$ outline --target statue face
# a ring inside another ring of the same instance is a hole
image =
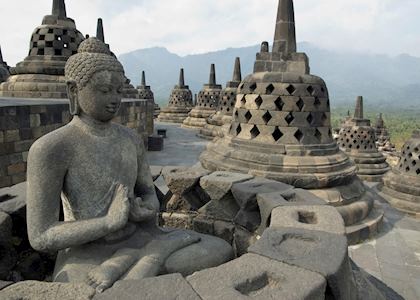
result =
[[[120,107],[122,97],[124,78],[122,73],[111,71],[102,71],[94,74],[85,87],[77,91],[77,99],[79,110],[85,114],[88,115],[96,120],[103,122],[109,121],[115,117]]]

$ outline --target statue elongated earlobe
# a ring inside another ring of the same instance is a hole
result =
[[[77,85],[75,81],[67,81],[67,91],[70,103],[69,104],[69,111],[72,116],[78,115],[79,114],[78,95],[77,89]]]

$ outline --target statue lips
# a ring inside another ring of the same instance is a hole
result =
[[[106,107],[107,112],[112,113],[116,113],[119,109],[120,105],[116,103],[110,103],[112,104],[108,104]]]

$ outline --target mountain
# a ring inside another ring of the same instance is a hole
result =
[[[333,106],[353,105],[356,96],[363,95],[366,100],[366,106],[373,106],[377,108],[418,108],[420,104],[420,58],[414,57],[404,54],[394,57],[376,54],[343,52],[322,49],[308,43],[304,42],[298,44],[299,51],[307,53],[310,59],[311,73],[320,76],[326,81]],[[140,75],[142,70],[146,71],[147,84],[151,86],[155,94],[156,101],[161,105],[166,105],[172,88],[178,81],[179,70],[182,66],[185,70],[185,81],[196,94],[208,80],[211,63],[216,63],[217,82],[224,85],[232,76],[234,60],[238,55],[241,59],[242,71],[243,78],[252,72],[256,53],[259,51],[259,45],[241,48],[233,48],[201,54],[182,56],[171,53],[166,48],[158,47],[138,50],[121,55],[119,58],[125,68],[127,75],[136,86],[140,81]]]

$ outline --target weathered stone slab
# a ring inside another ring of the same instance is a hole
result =
[[[98,294],[92,299],[97,300],[112,300],[116,299],[123,300],[153,299],[166,300],[174,300],[178,299],[193,300],[200,300],[200,298],[184,278],[179,274],[172,274],[153,278],[148,278],[137,281],[117,281],[112,288],[101,294]]]
[[[248,248],[257,241],[257,236],[254,234],[246,230],[239,226],[235,226],[235,229],[233,237],[233,244],[234,250],[237,256],[240,256],[247,253],[248,252]]]
[[[260,212],[256,211],[247,211],[243,209],[241,209],[236,215],[234,219],[234,223],[240,225],[244,227],[248,230],[252,232],[253,232],[259,227],[261,223],[261,219]]]
[[[357,295],[353,276],[351,272],[349,263],[346,237],[339,235],[325,232],[292,228],[270,228],[265,231],[260,239],[248,249],[248,252],[262,255],[269,258],[319,273],[327,278],[328,286],[335,299],[357,299]]]
[[[271,217],[271,222],[270,227],[286,227],[299,228],[307,230],[312,230],[328,232],[343,236],[345,236],[346,232],[344,222],[341,216],[334,207],[323,205],[319,205],[317,206],[283,206],[275,208],[272,212]]]
[[[163,167],[161,166],[150,166],[151,173],[152,175],[153,181],[157,180],[161,174]]]
[[[243,174],[227,172],[222,171],[218,171],[211,174],[207,176],[205,176],[200,179],[200,183],[201,187],[205,190],[212,200],[218,200],[225,196],[232,188],[233,184],[246,181],[251,179],[254,177],[251,175]]]
[[[324,299],[325,287],[326,286],[325,279],[320,275],[310,271],[295,267],[254,254],[247,254],[235,260],[218,267],[201,271],[187,277],[187,280],[202,299],[210,300],[213,299],[223,300],[240,299],[303,299]]]
[[[76,299],[85,300],[90,300],[95,294],[95,290],[91,287],[82,283],[52,283],[33,281],[26,281],[14,284],[6,288],[0,292],[0,299],[20,299],[43,300],[47,299],[50,300],[72,300]]]
[[[203,169],[193,168],[180,168],[176,169],[172,169],[168,171],[165,171],[163,175],[167,184],[169,189],[175,194],[182,195],[187,192],[199,182],[200,178],[209,174],[209,171]]]
[[[254,210],[258,208],[257,199],[257,194],[264,193],[279,192],[279,193],[292,190],[294,187],[290,185],[285,184],[281,182],[271,180],[259,177],[249,180],[245,182],[233,184],[232,189],[232,193],[239,206],[243,209],[249,211]]]
[[[12,226],[13,226],[11,217],[7,214],[0,211],[0,280],[6,279],[9,273],[15,265],[17,259],[15,250],[12,244]]]

